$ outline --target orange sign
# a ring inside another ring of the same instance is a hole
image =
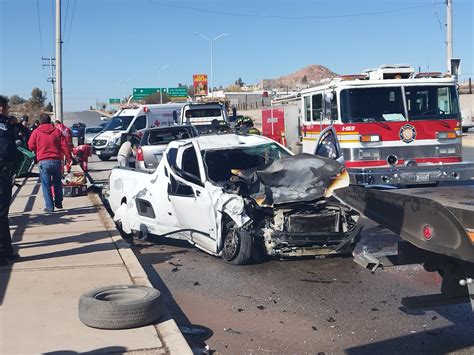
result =
[[[204,96],[208,95],[208,82],[207,75],[205,74],[195,74],[194,73],[193,78],[194,96]]]

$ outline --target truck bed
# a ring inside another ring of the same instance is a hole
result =
[[[389,229],[417,247],[428,251],[474,263],[474,185],[466,185],[462,186],[430,187],[404,189],[385,189],[381,190],[359,186],[351,186],[335,191],[335,195],[342,201],[374,221]]]

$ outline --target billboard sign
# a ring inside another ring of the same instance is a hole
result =
[[[208,83],[207,74],[194,74],[193,77],[193,81],[194,95],[197,96],[207,96],[208,94]]]

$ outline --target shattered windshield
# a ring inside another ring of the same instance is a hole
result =
[[[341,114],[341,118],[343,123],[364,122],[393,121],[406,121],[405,112],[403,102],[402,87],[377,87],[375,88],[354,88],[342,90],[340,94]]]
[[[231,178],[232,174],[231,170],[245,170],[255,168],[261,166],[291,155],[274,143],[269,143],[261,145],[248,147],[237,147],[228,149],[212,150],[206,150],[202,152],[203,158],[206,168],[208,178],[212,181],[219,184],[224,184]]]
[[[135,116],[117,116],[112,118],[112,119],[105,128],[104,131],[105,131],[126,130],[129,126],[134,117]]]

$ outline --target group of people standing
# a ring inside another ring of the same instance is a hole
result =
[[[45,204],[44,212],[49,213],[62,208],[63,195],[62,190],[62,165],[65,159],[67,166],[72,160],[72,138],[70,129],[64,126],[60,121],[56,121],[57,126],[53,125],[49,115],[44,113],[40,115],[38,126],[26,134],[26,130],[22,129],[22,141],[28,149],[36,153],[36,158],[39,165],[40,177]],[[12,177],[20,158],[17,148],[20,129],[17,122],[12,121],[9,116],[9,101],[0,95],[0,266],[4,266],[19,259],[19,255],[13,250],[8,218],[9,208],[11,202],[13,181]],[[28,126],[20,122],[23,127]],[[55,192],[53,197],[52,188]]]

